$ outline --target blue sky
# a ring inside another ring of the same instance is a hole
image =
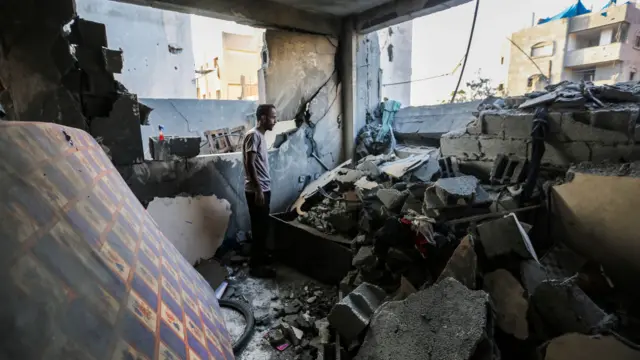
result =
[[[531,26],[533,13],[536,19],[553,16],[577,1],[575,0],[481,0],[476,28],[467,66],[463,80],[475,79],[480,69],[482,76],[498,80],[501,76],[500,58],[508,47],[505,45],[506,39],[512,33],[527,27]],[[466,49],[476,1],[465,4],[451,9],[413,20],[412,80],[419,79],[450,72],[462,58]],[[459,72],[453,76],[412,83],[412,94],[411,105],[415,106],[439,103],[453,91]],[[607,0],[582,0],[587,8],[599,9],[606,4]]]

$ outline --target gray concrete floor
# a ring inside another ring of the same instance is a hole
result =
[[[256,320],[267,315],[271,316],[271,322],[262,326],[256,326],[253,336],[244,350],[236,359],[241,360],[294,360],[296,355],[292,346],[281,353],[275,349],[264,338],[267,331],[279,322],[274,316],[273,308],[278,306],[283,307],[283,300],[290,296],[292,287],[303,287],[308,281],[328,289],[329,287],[320,284],[290,268],[278,266],[276,279],[255,279],[247,276],[248,268],[236,269],[235,275],[230,276],[230,288],[233,288],[233,299],[244,299],[251,304]],[[231,310],[223,310],[225,320],[228,329],[234,339],[241,335],[246,325],[241,315]]]

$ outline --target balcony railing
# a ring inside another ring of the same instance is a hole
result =
[[[608,45],[585,48],[568,52],[565,59],[565,67],[572,67],[590,65],[620,60],[622,51],[622,43],[613,43]]]

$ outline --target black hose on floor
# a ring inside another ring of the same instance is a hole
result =
[[[255,319],[253,311],[249,305],[244,302],[240,301],[224,299],[218,300],[220,307],[224,307],[232,309],[242,314],[246,321],[246,327],[241,337],[233,343],[233,349],[235,356],[239,355],[245,347],[250,339],[255,327]]]

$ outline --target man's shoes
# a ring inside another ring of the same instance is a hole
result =
[[[253,266],[255,267],[251,267],[249,272],[250,276],[257,278],[270,279],[274,278],[276,277],[276,273],[275,269],[272,268],[267,266]]]

